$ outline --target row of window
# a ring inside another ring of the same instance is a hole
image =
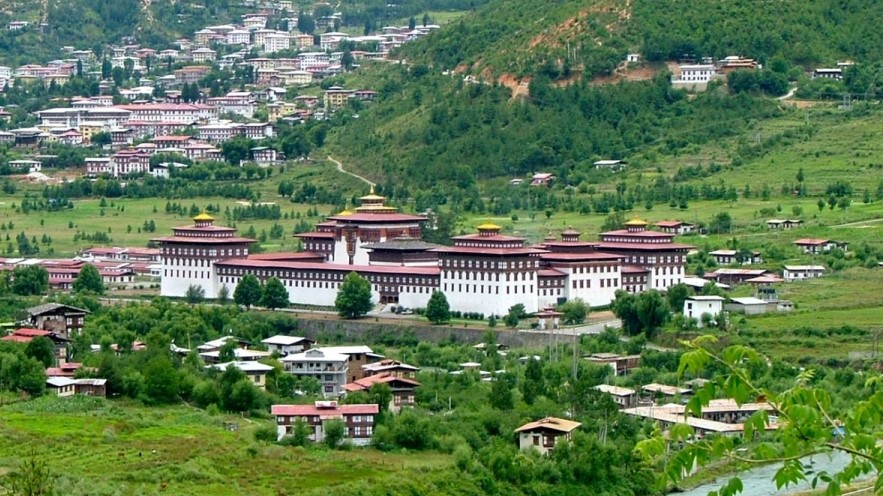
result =
[[[477,294],[500,294],[500,286],[471,285],[471,291],[469,284],[465,284],[465,292]],[[505,294],[532,294],[534,291],[534,286],[521,285],[519,290],[519,285],[505,286]],[[443,286],[443,292],[451,291],[464,292],[464,284],[449,284],[445,283]]]
[[[471,272],[467,271],[462,272],[458,271],[449,272],[442,272],[442,277],[458,280],[497,281],[501,281],[501,274],[499,273]],[[505,281],[516,281],[520,280],[525,281],[534,279],[535,273],[533,272],[520,272],[510,273],[508,272],[503,274],[505,275]]]
[[[645,264],[643,263],[653,264],[657,263],[657,256],[637,256],[633,255],[629,258],[626,258],[626,262]],[[658,263],[685,263],[685,256],[681,255],[664,255],[658,257]]]
[[[164,276],[168,277],[185,278],[193,279],[194,278],[209,278],[210,274],[202,271],[176,270],[164,269]]]
[[[162,254],[167,255],[200,256],[207,257],[212,257],[243,256],[248,254],[247,248],[240,248],[218,249],[214,248],[210,249],[186,247],[179,247],[171,246],[163,249]],[[167,259],[173,261],[176,259]],[[176,235],[180,235],[183,233],[179,233]]]
[[[656,244],[671,243],[670,239],[667,237],[658,237],[652,238],[625,236],[604,236],[603,242],[617,242],[626,243],[649,244]]]
[[[572,280],[572,288],[577,289],[591,288],[591,280]],[[614,278],[609,278],[607,279],[600,279],[599,282],[601,288],[610,287],[618,287],[619,285],[618,280]]]
[[[465,268],[488,269],[524,269],[539,268],[539,261],[529,260],[525,261],[523,260],[516,262],[498,262],[483,260],[444,259],[439,261],[439,266],[451,268]]]

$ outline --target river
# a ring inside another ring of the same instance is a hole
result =
[[[768,496],[785,495],[800,491],[811,489],[811,480],[777,490],[773,478],[775,473],[783,465],[779,464],[771,464],[738,473],[743,483],[743,490],[741,494],[747,496]],[[803,459],[804,463],[812,462],[814,473],[822,470],[832,473],[840,472],[849,462],[851,457],[847,454],[840,452],[829,454],[817,455]],[[679,496],[705,496],[711,491],[716,490],[732,476],[721,478],[710,483],[704,484],[686,492],[680,493],[673,493]]]

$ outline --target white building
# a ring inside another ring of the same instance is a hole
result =
[[[679,75],[671,81],[674,87],[684,88],[698,90],[704,90],[707,84],[716,77],[717,71],[716,67],[712,64],[693,64],[689,65],[683,65],[679,66]]]
[[[273,53],[284,50],[288,50],[290,47],[290,37],[288,33],[278,32],[274,32],[265,36],[263,45],[265,53]]]
[[[687,297],[684,302],[683,315],[688,318],[696,319],[699,327],[703,327],[702,316],[708,314],[711,318],[716,319],[721,313],[723,309],[724,298],[719,296],[710,296],[699,295]]]
[[[227,40],[227,44],[232,45],[246,45],[250,44],[251,40],[251,31],[235,29],[230,31],[226,34]]]
[[[320,349],[309,349],[303,352],[290,354],[280,359],[286,371],[296,376],[315,378],[321,385],[324,397],[339,397],[345,393],[344,386],[347,382],[348,361],[350,357],[342,354],[330,352]]]
[[[308,338],[296,336],[276,335],[260,341],[266,345],[269,351],[279,353],[280,356],[285,356],[290,354],[303,352],[311,347],[314,342]]]
[[[548,417],[543,419],[523,425],[514,431],[518,434],[519,442],[519,448],[522,450],[536,450],[545,455],[550,454],[558,443],[563,442],[569,442],[572,438],[572,432],[582,425],[581,423],[570,420],[552,417]]]
[[[823,277],[825,270],[824,266],[818,265],[785,265],[783,272],[783,278],[788,282],[806,279]]]

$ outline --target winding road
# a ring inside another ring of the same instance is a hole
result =
[[[358,179],[366,183],[372,187],[376,185],[374,182],[372,182],[366,178],[357,174],[348,171],[343,168],[343,164],[329,155],[326,159],[336,164],[336,167],[339,172],[349,175]]]

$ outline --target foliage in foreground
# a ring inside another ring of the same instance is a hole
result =
[[[751,348],[738,345],[721,348],[713,336],[704,336],[685,344],[690,350],[682,355],[679,373],[698,375],[711,369],[722,372],[697,392],[687,405],[688,413],[698,417],[711,400],[722,393],[740,404],[752,401],[767,401],[772,411],[760,410],[745,421],[744,439],[751,440],[763,433],[772,424],[778,425],[771,442],[762,442],[751,448],[748,454],[738,452],[731,436],[711,436],[697,441],[693,427],[681,424],[672,427],[667,436],[660,434],[639,443],[636,448],[648,461],[661,461],[671,446],[680,445],[681,449],[665,461],[665,477],[675,483],[681,480],[697,466],[704,466],[722,458],[750,464],[783,463],[773,476],[777,488],[782,489],[802,481],[810,481],[813,488],[824,486],[826,495],[839,495],[842,488],[868,474],[876,474],[875,493],[883,494],[883,447],[879,442],[883,434],[883,382],[878,374],[867,379],[866,385],[874,388],[874,394],[836,415],[830,392],[814,383],[815,374],[812,369],[800,373],[791,387],[779,393],[759,386],[753,378],[753,370],[770,367],[768,359]],[[836,451],[844,452],[851,456],[850,464],[838,472],[814,471],[803,461],[809,456]],[[734,476],[716,493],[722,496],[731,496],[742,492],[742,481]]]

